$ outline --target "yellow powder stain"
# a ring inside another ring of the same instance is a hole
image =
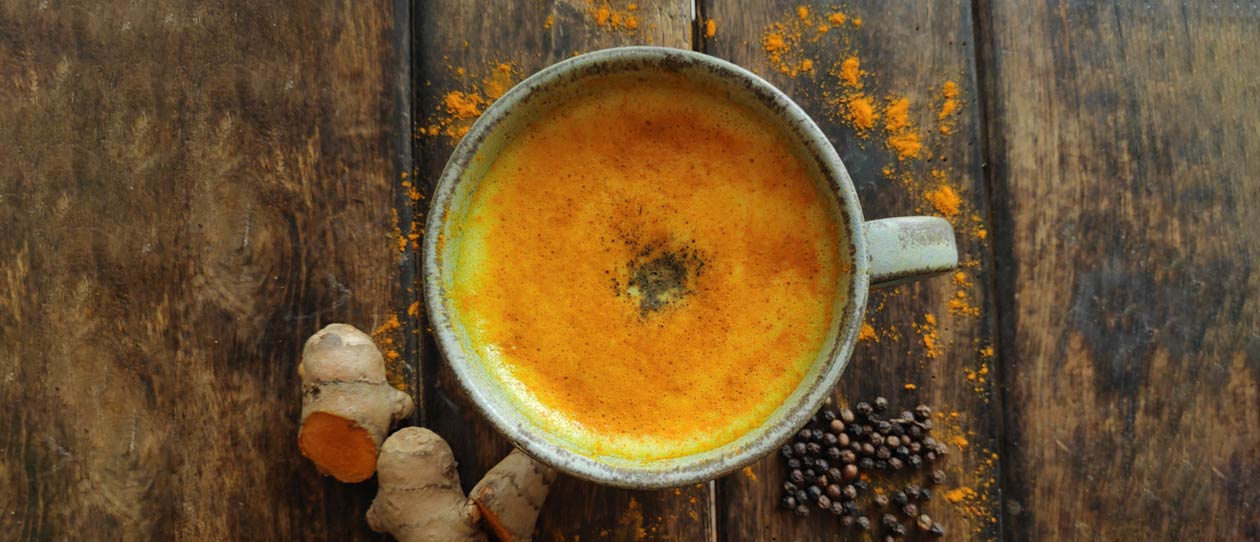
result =
[[[844,84],[853,89],[860,89],[861,85],[860,76],[861,78],[860,62],[859,58],[855,56],[850,56],[843,60],[839,71],[839,75]]]
[[[751,481],[755,482],[758,480],[756,475],[750,466],[747,466],[742,469],[742,473]]]
[[[856,28],[860,28],[862,26],[863,22],[862,18],[858,17],[854,17],[851,21],[853,26]]]
[[[913,391],[917,389],[916,385],[912,383],[907,383],[904,385],[904,389],[908,391]]]
[[[875,125],[878,115],[870,98],[864,95],[859,94],[848,99],[847,104],[847,113],[846,117],[851,125],[860,132],[866,131],[872,129]]]
[[[832,13],[828,16],[828,21],[833,25],[839,26],[845,24],[847,17],[844,13],[836,12]]]
[[[994,350],[992,346],[987,346],[980,349],[979,354],[984,358],[992,358],[994,355]]]
[[[491,63],[484,72],[485,76],[479,79],[468,80],[475,77],[474,71],[461,67],[452,70],[462,79],[463,88],[445,92],[424,127],[418,130],[419,134],[434,137],[443,134],[453,141],[463,137],[476,119],[488,105],[503,95],[515,82],[520,73],[512,63],[504,62]],[[419,199],[418,191],[412,200]]]
[[[945,498],[950,502],[956,504],[963,502],[963,500],[969,497],[974,497],[975,491],[970,488],[964,487],[952,489],[945,493]]]
[[[953,278],[955,285],[961,288],[968,288],[972,286],[972,284],[969,280],[965,272],[961,271],[957,271],[953,274]]]
[[[810,59],[803,59],[800,64],[799,71],[813,71],[813,61]]]
[[[410,304],[407,310],[407,315],[414,317],[419,315],[420,309],[420,302],[416,301]]]
[[[956,435],[950,440],[954,445],[961,450],[965,450],[968,446],[969,442],[964,436],[960,435]]]
[[[947,81],[942,85],[941,96],[941,107],[938,114],[939,131],[943,134],[950,134],[953,128],[953,117],[958,111],[961,103],[959,97],[960,91],[958,85],[952,81]]]
[[[987,230],[983,228],[977,230],[976,234],[978,239],[983,240],[987,238]]]
[[[595,10],[595,21],[597,26],[604,27],[610,22],[610,18],[612,14],[612,10],[607,6],[601,6]]]
[[[903,160],[919,157],[923,146],[918,133],[908,132],[902,134],[892,135],[887,138],[887,143],[889,147],[896,151],[899,160]]]
[[[606,3],[591,9],[590,13],[596,27],[608,31],[623,31],[632,33],[639,28],[640,22],[637,16],[632,14],[638,10],[638,4],[630,4],[623,10],[617,9]]]
[[[890,132],[893,132],[906,129],[910,127],[909,114],[909,100],[905,98],[897,98],[890,101],[885,109],[885,129]]]
[[[810,12],[808,8],[804,6],[798,6],[796,12],[798,17],[803,20],[808,20]]]
[[[394,387],[407,391],[407,385],[403,373],[403,365],[401,361],[402,356],[398,349],[398,345],[402,342],[402,325],[397,315],[391,312],[387,319],[375,329],[370,334],[385,358],[387,379]]]
[[[544,29],[550,29],[554,24],[555,20],[554,15],[550,15],[545,18],[544,24]]]
[[[858,337],[858,341],[872,340],[879,343],[879,339],[874,328],[869,324],[864,322],[861,326]]]
[[[477,94],[458,91],[451,91],[444,96],[443,103],[446,110],[453,118],[460,119],[465,119],[474,117],[480,114],[481,107],[485,102],[484,98]]]
[[[948,219],[952,219],[958,215],[962,201],[959,195],[952,186],[945,184],[933,190],[926,193],[924,197],[932,204],[934,208],[939,214]]]
[[[715,36],[717,29],[717,25],[716,21],[712,19],[707,19],[704,24],[704,30],[703,34],[705,38],[711,38]]]
[[[938,338],[937,323],[936,317],[929,313],[924,315],[924,324],[913,324],[913,327],[920,336],[922,344],[925,350],[924,355],[929,359],[935,359],[941,354],[941,345]]]

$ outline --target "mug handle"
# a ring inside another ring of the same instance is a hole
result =
[[[867,221],[864,226],[870,260],[870,288],[875,289],[886,288],[954,270],[959,264],[954,230],[948,221],[940,217],[910,216]]]

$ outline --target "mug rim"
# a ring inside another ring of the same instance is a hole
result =
[[[611,486],[640,489],[673,487],[710,480],[750,464],[773,451],[808,421],[833,390],[850,359],[865,309],[869,287],[869,260],[860,205],[851,180],[833,145],[812,119],[783,92],[751,71],[718,58],[692,51],[650,46],[632,46],[605,49],[573,57],[546,67],[518,83],[486,109],[456,146],[437,182],[426,219],[421,268],[427,316],[441,353],[474,406],[497,430],[532,457],[559,470],[595,482]],[[572,83],[566,77],[595,69],[585,77],[598,76],[600,66],[621,67],[621,72],[638,65],[658,71],[672,68],[680,73],[700,67],[714,77],[738,82],[772,112],[765,119],[794,137],[808,153],[834,196],[841,215],[835,218],[846,231],[851,268],[841,322],[834,339],[818,351],[827,351],[825,361],[816,361],[785,402],[758,426],[722,445],[683,456],[628,465],[610,463],[568,448],[517,410],[496,404],[495,397],[506,394],[478,383],[473,365],[482,363],[475,353],[465,352],[453,327],[451,311],[447,304],[441,261],[442,244],[438,240],[447,230],[449,212],[458,185],[483,144],[509,114],[532,96]],[[804,395],[796,393],[807,384]]]

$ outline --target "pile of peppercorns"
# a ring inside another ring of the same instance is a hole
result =
[[[886,419],[882,416],[888,409],[888,400],[879,396],[873,403],[860,402],[853,407],[836,410],[826,407],[815,415],[806,427],[796,434],[792,442],[781,447],[780,455],[785,461],[787,479],[783,483],[782,507],[802,517],[808,516],[814,507],[838,516],[842,525],[868,531],[875,527],[859,501],[881,511],[890,510],[896,513],[884,513],[879,521],[886,542],[905,536],[908,530],[899,515],[923,533],[937,537],[944,536],[943,527],[918,508],[931,499],[931,489],[910,484],[890,495],[878,494],[869,499],[859,500],[871,490],[870,483],[862,478],[862,472],[871,478],[881,472],[890,477],[896,471],[915,472],[933,466],[947,455],[947,447],[930,436],[932,410],[924,404]],[[933,470],[927,478],[933,486],[946,481],[943,470]]]

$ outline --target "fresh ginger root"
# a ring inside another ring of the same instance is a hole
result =
[[[409,427],[400,430],[386,440],[381,451],[378,470],[379,492],[366,514],[371,529],[392,534],[399,542],[479,542],[487,540],[479,522],[500,542],[524,542],[530,539],[539,511],[556,476],[554,469],[535,462],[517,449],[488,472],[472,491],[473,499],[466,498],[459,483],[455,460],[449,446],[441,437],[424,428]]]
[[[302,454],[311,459],[322,473],[333,476],[339,481],[353,483],[369,479],[376,470],[378,451],[391,425],[412,413],[414,405],[409,395],[391,386],[386,378],[383,356],[368,335],[350,325],[331,324],[310,337],[305,345],[298,373],[302,379],[303,401],[299,446]]]
[[[374,531],[391,533],[399,542],[482,542],[487,539],[478,524],[480,515],[475,505],[466,498],[460,485],[454,456],[447,442],[427,428],[408,427],[399,430],[385,441],[378,462],[378,493],[367,513],[368,524]]]
[[[524,542],[529,541],[540,510],[552,484],[556,478],[555,470],[532,459],[518,449],[514,449],[508,456],[491,469],[473,489],[471,495],[482,515],[483,522],[500,542]]]

